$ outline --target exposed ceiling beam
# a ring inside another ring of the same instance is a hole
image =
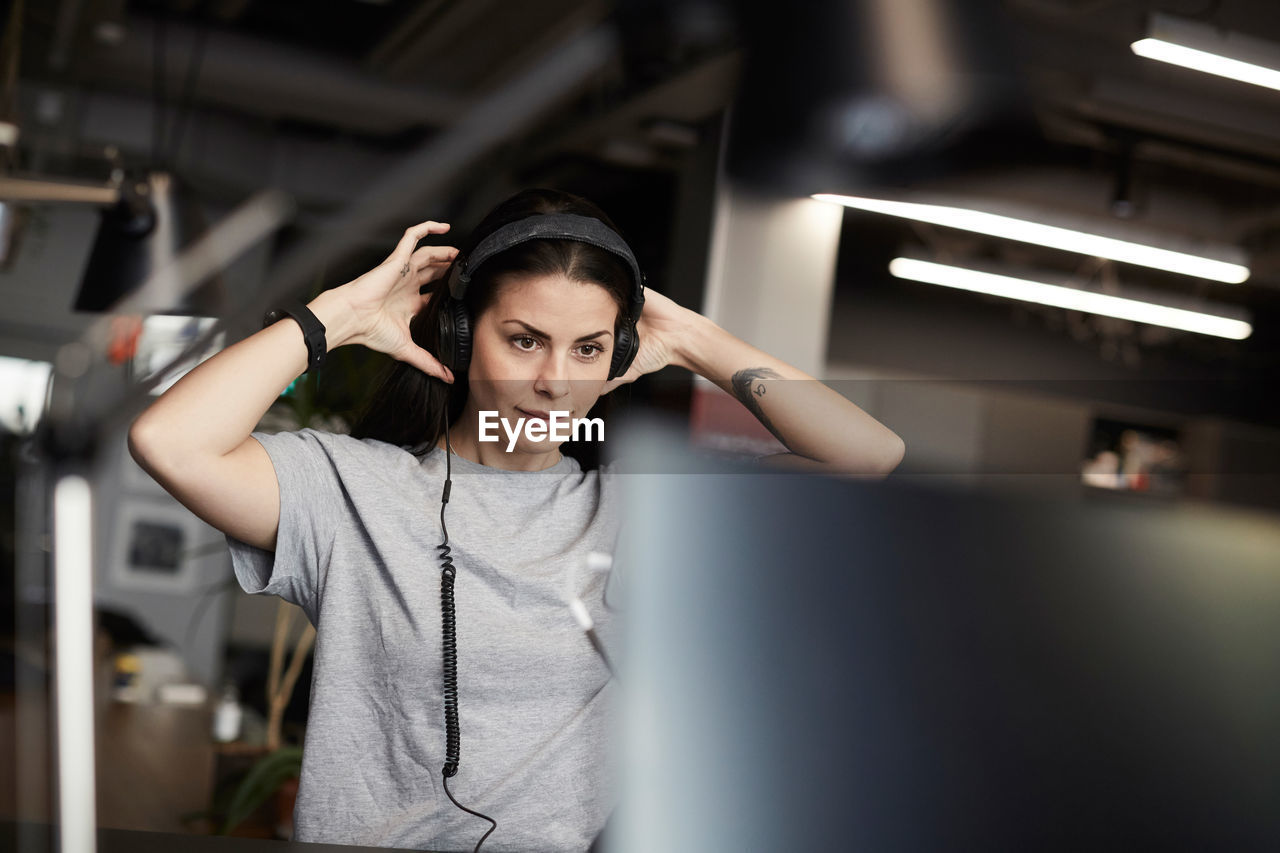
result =
[[[1091,89],[1086,102],[1075,105],[1079,111],[1118,125],[1156,131],[1167,136],[1176,136],[1224,150],[1234,150],[1280,164],[1280,114],[1275,111],[1245,109],[1235,104],[1133,80],[1111,78],[1098,80]]]
[[[1193,172],[1208,174],[1243,185],[1264,186],[1280,190],[1280,166],[1269,166],[1252,159],[1221,152],[1215,152],[1168,137],[1157,138],[1139,133],[1133,151],[1138,161],[1175,166]],[[1088,118],[1054,112],[1046,112],[1041,114],[1041,125],[1049,139],[1063,144],[1110,152],[1115,150],[1115,137],[1106,132],[1107,124]]]
[[[57,72],[65,70],[69,60],[74,39],[79,26],[84,0],[62,0],[58,4],[53,37],[48,56],[48,64],[51,69]]]
[[[197,101],[217,104],[268,118],[289,118],[374,134],[395,134],[414,127],[448,125],[459,117],[468,100],[422,86],[408,86],[387,81],[348,62],[327,55],[222,31],[208,30],[194,96]],[[96,87],[124,86],[149,92],[152,85],[152,21],[131,17],[124,42],[116,46],[92,45],[86,52],[82,66]],[[170,55],[183,58],[169,63],[169,91],[180,91],[187,71],[185,60],[193,54],[197,33],[192,27],[171,21],[164,26]]]
[[[104,184],[82,184],[56,180],[15,176],[0,176],[0,200],[7,201],[85,203],[104,205],[110,205],[118,200],[120,193],[115,186]]]
[[[656,85],[603,113],[572,124],[544,141],[530,152],[529,159],[534,160],[565,152],[599,154],[602,146],[614,137],[635,136],[646,122],[656,119],[666,119],[692,125],[697,124],[724,109],[732,99],[740,73],[741,53],[732,51],[707,60]]]
[[[232,22],[240,20],[252,0],[213,0],[209,10],[215,19],[225,22]]]
[[[386,36],[370,51],[366,61],[369,68],[392,77],[402,74],[408,57],[431,46],[430,40],[433,36],[438,37],[442,30],[447,30],[451,18],[448,13],[451,7],[456,10],[462,6],[453,0],[425,0],[411,8],[402,21],[390,29]]]
[[[479,95],[500,85],[543,55],[548,48],[579,32],[593,28],[605,19],[611,7],[603,0],[540,0],[536,3],[515,4],[505,0],[429,0],[414,7],[369,53],[366,64],[371,69],[398,81],[432,80],[452,90]]]

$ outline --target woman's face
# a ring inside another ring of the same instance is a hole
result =
[[[614,328],[619,309],[608,291],[600,284],[576,282],[562,275],[528,275],[500,281],[494,302],[473,322],[472,360],[468,369],[469,396],[463,417],[478,417],[478,412],[495,412],[514,428],[519,420],[547,419],[551,412],[567,412],[567,419],[583,418],[596,402],[607,379],[614,345]],[[530,439],[521,428],[512,453],[538,454],[555,451],[563,441]],[[506,450],[509,438],[500,425],[496,428],[501,447]]]

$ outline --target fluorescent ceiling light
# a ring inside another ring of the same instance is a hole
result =
[[[1227,306],[1216,306],[1223,312],[1218,314],[1186,309],[1023,278],[904,257],[890,261],[889,270],[895,277],[1024,301],[1237,340],[1248,338],[1253,327],[1241,317],[1248,315]]]
[[[1132,51],[1137,55],[1195,70],[1273,89],[1280,89],[1280,46],[1241,34],[1222,31],[1201,23],[1174,18],[1164,14],[1152,15],[1149,37],[1130,44]]]
[[[1095,234],[972,209],[926,203],[867,198],[822,193],[811,196],[818,200],[838,203],[848,207],[954,228],[1137,265],[1229,283],[1240,283],[1249,278],[1248,266]]]
[[[1280,70],[1273,69],[1232,59],[1207,52],[1151,38],[1145,38],[1131,44],[1132,51],[1139,56],[1223,77],[1270,88],[1280,90]]]

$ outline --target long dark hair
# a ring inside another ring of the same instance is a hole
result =
[[[456,372],[452,387],[406,363],[395,361],[387,369],[350,430],[353,438],[372,438],[399,446],[420,457],[432,451],[444,433],[442,415],[447,399],[449,424],[455,422],[462,412],[470,390],[465,373]],[[498,296],[500,279],[510,274],[561,275],[578,282],[600,284],[610,293],[621,315],[634,287],[628,267],[618,256],[592,245],[572,240],[540,239],[522,243],[489,259],[476,271],[464,297],[474,324]],[[490,210],[459,248],[459,258],[468,255],[487,236],[504,225],[537,214],[570,213],[593,217],[619,231],[610,218],[593,203],[577,195],[551,189],[536,188],[520,191]],[[436,289],[428,303],[409,324],[413,342],[435,355],[438,351],[438,318],[447,290],[447,275],[435,283]]]

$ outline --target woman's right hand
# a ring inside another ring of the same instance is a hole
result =
[[[447,223],[428,221],[409,228],[386,260],[368,272],[335,290],[335,294],[341,294],[356,321],[357,333],[350,340],[410,364],[430,375],[452,383],[454,378],[452,372],[430,353],[415,344],[410,334],[409,323],[426,304],[431,294],[420,294],[421,287],[442,277],[457,254],[458,249],[448,246],[424,246],[415,250],[416,243],[429,235],[446,233],[451,226]]]

